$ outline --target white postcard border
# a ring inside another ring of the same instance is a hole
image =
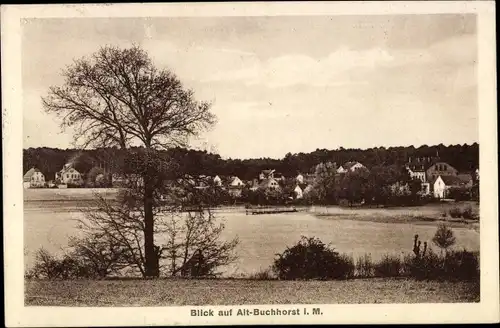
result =
[[[147,4],[2,6],[2,74],[3,123],[4,259],[6,326],[78,326],[185,325],[271,324],[350,323],[453,323],[494,322],[499,320],[498,239],[497,149],[495,31],[494,3],[485,1],[473,2],[346,2],[236,3]],[[305,305],[309,308],[318,307],[324,312],[322,316],[202,317],[190,317],[190,309],[201,308],[218,310],[243,308],[276,309],[304,308],[304,305],[214,306],[198,307],[144,307],[128,308],[24,307],[23,252],[23,190],[20,182],[22,175],[22,128],[23,124],[21,70],[21,27],[20,22],[21,18],[79,17],[241,16],[282,15],[371,15],[394,14],[459,13],[478,13],[478,57],[480,148],[481,177],[486,177],[481,180],[481,245],[481,302],[476,304],[387,304]]]

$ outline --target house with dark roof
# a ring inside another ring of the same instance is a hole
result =
[[[427,178],[427,171],[438,159],[435,157],[423,157],[411,158],[411,156],[405,166],[409,174],[411,179],[417,179],[421,181],[421,192],[425,195],[430,194],[431,188],[431,182]]]
[[[260,174],[259,175],[259,181],[266,180],[264,179],[274,178],[275,170],[273,169],[270,169],[266,170],[262,170]]]
[[[434,163],[426,169],[426,179],[433,184],[439,176],[455,176],[455,178],[458,174],[458,171],[454,167],[449,164],[445,162],[440,161]]]
[[[38,169],[33,167],[24,174],[23,179],[23,187],[26,188],[39,187],[43,187],[45,184],[45,177],[43,173]]]
[[[437,160],[435,157],[423,157],[411,158],[411,156],[405,166],[412,179],[417,179],[424,183],[429,182],[427,178],[427,174],[426,173],[427,169],[431,167]]]
[[[468,173],[459,173],[457,176],[458,178],[462,180],[462,181],[466,187],[472,187],[474,183],[474,179],[472,174]]]
[[[277,190],[281,190],[281,187],[276,179],[272,178],[269,178],[265,179],[259,183],[258,189],[265,191],[274,190],[279,191]]]
[[[460,178],[459,176],[451,175],[447,175],[441,176],[440,174],[436,179],[433,185],[433,193],[435,198],[445,199],[449,196],[450,189],[455,188],[472,188],[472,181],[465,179],[465,177]]]

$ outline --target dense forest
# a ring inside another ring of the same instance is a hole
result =
[[[416,148],[412,146],[406,147],[382,147],[367,149],[346,149],[342,148],[334,150],[318,149],[310,153],[287,154],[281,159],[262,158],[252,159],[223,159],[219,155],[203,151],[180,148],[173,148],[162,152],[166,156],[174,160],[184,169],[186,174],[197,175],[217,175],[226,176],[235,175],[244,180],[250,180],[256,178],[261,170],[268,169],[274,169],[286,176],[295,176],[298,172],[305,173],[313,173],[316,165],[323,162],[334,162],[340,165],[348,161],[357,161],[369,168],[376,166],[402,165],[412,159],[420,157],[439,157],[440,161],[447,162],[461,172],[472,172],[479,166],[479,145],[475,143],[471,145],[454,145],[446,146],[442,144],[431,146],[426,145]],[[54,180],[55,173],[60,170],[64,164],[71,162],[78,171],[85,174],[93,167],[100,167],[111,172],[127,160],[127,155],[116,148],[96,149],[88,150],[62,149],[42,147],[40,148],[29,148],[23,150],[23,168],[25,172],[32,167],[40,169],[45,175],[47,180]]]

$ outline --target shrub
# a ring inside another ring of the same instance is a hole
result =
[[[44,249],[42,248],[37,251],[35,259],[35,266],[25,273],[25,277],[31,279],[47,279],[51,280],[58,279],[93,278],[96,278],[96,276],[90,267],[77,258],[67,254],[60,258],[54,256]]]
[[[410,254],[405,254],[403,257],[401,265],[401,276],[408,277],[412,276],[412,270],[414,258],[415,257]]]
[[[326,245],[317,238],[307,238],[303,236],[299,242],[294,246],[285,250],[282,254],[278,254],[273,265],[273,270],[279,279],[287,280],[310,279],[328,280],[333,279],[343,279],[352,278],[354,271],[354,264],[352,259],[346,256],[342,256],[332,248]]]
[[[356,267],[356,276],[362,278],[372,277],[374,274],[374,265],[370,254],[365,254],[364,256],[360,257],[357,258],[356,264],[355,269]]]
[[[392,256],[387,254],[383,256],[382,260],[374,265],[374,272],[376,277],[399,277],[402,270],[402,263],[400,257]]]
[[[469,205],[468,207],[463,210],[462,213],[462,217],[465,219],[473,219],[474,217],[472,209]]]
[[[409,270],[410,276],[418,280],[434,280],[442,278],[442,273],[440,272],[442,268],[442,259],[435,253],[430,249],[424,256],[416,256],[411,258],[405,265]]]
[[[456,240],[454,236],[453,230],[448,227],[444,224],[440,224],[432,240],[435,245],[442,249],[446,251],[449,247],[455,244]]]
[[[474,280],[479,279],[479,274],[480,270],[479,265],[479,257],[478,253],[471,252],[464,249],[465,250],[459,251],[452,251],[447,254],[444,260],[443,271],[444,277],[450,280]]]
[[[453,218],[460,218],[462,216],[462,212],[460,208],[456,207],[454,207],[449,210],[449,215]]]
[[[340,254],[340,262],[339,260],[340,266],[341,266],[344,273],[341,278],[348,279],[353,278],[355,275],[355,266],[354,261],[352,257],[346,254]]]
[[[480,275],[479,260],[479,253],[466,251],[446,251],[439,256],[430,249],[427,249],[425,242],[423,253],[420,248],[420,242],[418,242],[418,234],[414,239],[414,256],[406,255],[403,259],[400,271],[401,275],[413,277],[418,280],[478,280]],[[442,224],[438,230],[433,240],[440,247],[445,250],[454,243],[453,231]]]
[[[254,280],[275,280],[276,278],[276,277],[273,273],[271,268],[266,268],[268,269],[262,269],[259,271],[250,275],[249,278],[249,279]]]

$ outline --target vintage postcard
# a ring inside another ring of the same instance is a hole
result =
[[[499,322],[497,127],[495,29],[494,2],[417,2],[282,2],[2,6],[2,107],[5,305],[7,326],[93,326],[392,323],[450,323]]]

